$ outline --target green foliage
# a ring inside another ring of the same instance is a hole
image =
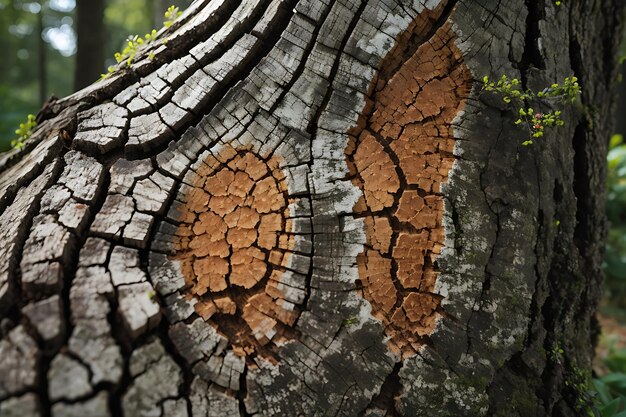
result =
[[[618,350],[610,347],[608,356],[604,361],[611,373],[593,380],[593,385],[597,393],[596,400],[595,415],[601,417],[626,417],[626,349]]]
[[[516,125],[524,124],[531,127],[531,136],[536,139],[544,136],[545,129],[546,127],[563,126],[564,122],[560,119],[561,111],[558,111],[546,113],[535,113],[534,108],[528,108],[526,109],[520,108],[518,112],[520,117],[515,122]],[[534,140],[530,139],[521,143],[525,146],[532,144]]]
[[[591,417],[596,417],[595,410],[595,401],[596,393],[591,387],[591,374],[582,369],[571,362],[571,358],[566,356],[565,350],[557,340],[546,351],[548,362],[554,367],[562,370],[566,397],[570,400],[575,401],[574,406],[577,412],[577,415]]]
[[[140,47],[152,41],[156,38],[156,30],[154,29],[149,33],[148,33],[143,37],[136,35],[132,35],[127,38],[125,47],[121,52],[117,52],[113,55],[118,64],[122,63],[128,67],[131,66]],[[106,78],[115,72],[115,66],[109,66],[107,74],[101,74],[102,79]]]
[[[120,54],[120,52],[115,53],[114,57],[117,63],[125,61],[127,66],[131,66],[133,62],[138,49],[145,43],[149,42],[154,38],[156,34],[156,30],[154,30],[150,33],[145,35],[145,40],[137,35],[131,36],[127,38],[127,42],[125,47]]]
[[[19,128],[15,130],[16,138],[11,141],[11,148],[18,148],[22,147],[25,141],[31,136],[33,131],[37,124],[34,114],[29,114],[27,118],[26,122],[20,123]]]
[[[626,144],[622,135],[614,135],[610,141],[608,157],[607,196],[606,211],[609,222],[609,227],[604,264],[604,268],[606,275],[605,288],[609,304],[622,309],[626,309]]]
[[[29,113],[37,112],[36,92],[35,91],[32,98],[22,96],[31,94],[28,88],[20,91],[13,91],[12,87],[0,85],[0,109],[7,109],[4,111],[0,111],[0,151],[5,151],[11,148],[11,141],[14,139],[16,126],[25,121]]]
[[[561,118],[562,110],[543,111],[537,110],[530,106],[546,107],[559,106],[565,104],[572,104],[576,102],[581,92],[577,77],[566,77],[562,84],[556,83],[536,93],[529,89],[524,91],[520,81],[515,78],[510,78],[506,75],[502,75],[497,81],[491,81],[488,76],[483,76],[483,91],[490,92],[502,97],[503,102],[516,109],[518,116],[515,125],[525,128],[528,132],[528,138],[521,143],[525,146],[532,144],[534,140],[544,137],[546,128],[552,128],[566,124]]]
[[[160,22],[156,23],[152,21],[153,8],[158,6],[157,2],[150,0],[107,0],[107,6],[105,9],[105,25],[107,29],[107,35],[105,53],[107,57],[105,68],[116,63],[114,56],[115,53],[122,50],[126,47],[127,43],[128,34],[141,34],[150,33],[153,27],[160,26]]]
[[[552,363],[561,364],[563,363],[563,359],[564,351],[557,341],[552,347],[548,353],[548,357],[549,359]]]
[[[16,127],[27,118],[28,113],[36,113],[42,104],[39,97],[38,58],[38,44],[42,38],[46,55],[46,68],[47,82],[46,95],[54,95],[62,97],[71,93],[73,87],[74,57],[63,55],[45,34],[51,30],[59,30],[73,15],[73,11],[62,11],[52,8],[49,1],[36,2],[30,1],[0,0],[0,44],[2,48],[2,56],[0,60],[0,152],[10,149]],[[42,4],[44,37],[38,33],[37,23],[38,15],[35,11],[39,9]]]
[[[165,19],[164,23],[164,27],[169,27],[173,24],[176,19],[182,15],[182,11],[179,10],[179,7],[172,5],[167,10],[164,15]]]
[[[561,85],[557,83],[553,84],[548,88],[545,89],[541,92],[537,93],[537,97],[542,98],[556,98],[566,102],[575,103],[581,91],[579,86],[577,77],[566,77],[564,81]]]
[[[151,43],[158,37],[156,29],[153,29],[143,37],[136,35],[132,35],[127,38],[124,49],[120,52],[115,52],[114,57],[117,64],[121,64],[129,67],[132,65],[139,50],[143,45]],[[182,13],[177,6],[170,6],[164,14],[165,20],[163,26],[167,28],[171,26],[173,23]],[[108,67],[107,73],[101,75],[101,79],[108,78],[111,74],[115,72],[116,68],[114,65]],[[148,57],[150,60],[154,59],[155,53],[151,52]],[[162,42],[165,44],[168,40],[163,38]]]
[[[575,394],[575,408],[581,416],[599,417],[596,408],[595,399],[597,395],[592,387],[590,375],[581,369],[575,366],[574,366],[565,374],[565,387]]]
[[[618,350],[614,348],[614,344],[609,346],[608,353],[604,361],[609,373],[597,378],[592,378],[590,373],[571,362],[571,358],[565,356],[565,351],[557,341],[546,351],[549,362],[563,370],[564,381],[566,392],[569,398],[575,401],[574,405],[577,415],[591,417],[626,417],[626,349]]]
[[[347,326],[353,325],[357,323],[358,321],[358,317],[356,316],[352,316],[354,317],[350,317],[344,320],[343,324]]]

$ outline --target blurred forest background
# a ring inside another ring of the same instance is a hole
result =
[[[149,33],[152,28],[160,29],[164,21],[164,13],[171,4],[184,10],[192,0],[0,0],[0,152],[9,149],[17,127],[26,120],[28,114],[36,114],[44,102],[51,96],[63,97],[97,80],[109,65],[115,64],[114,53],[123,49],[129,35]],[[592,416],[626,417],[626,116],[626,65],[622,57],[621,73],[618,80],[619,104],[616,119],[615,135],[607,139],[610,143],[607,200],[609,227],[605,262],[606,286],[599,318],[604,330],[600,338],[593,382],[589,384],[589,392],[599,406],[586,414]],[[626,41],[621,53],[626,57]]]
[[[163,26],[165,12],[170,5],[178,5],[182,11],[190,4],[191,0],[41,0],[37,1],[15,0],[0,0],[0,152],[9,149],[11,140],[15,138],[15,130],[28,114],[36,114],[44,101],[51,96],[63,97],[97,80],[109,65],[115,64],[114,53],[122,50],[129,35],[138,34],[142,36],[154,28],[159,29]]]

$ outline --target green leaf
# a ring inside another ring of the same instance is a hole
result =
[[[610,141],[609,148],[612,149],[622,144],[623,142],[623,135],[619,134],[615,134],[611,136]]]
[[[619,398],[616,398],[600,409],[602,417],[613,417],[619,410],[620,404],[621,402]]]
[[[608,387],[606,385],[601,379],[594,379],[593,381],[593,385],[596,390],[598,394],[599,399],[602,404],[606,404],[610,402],[613,397],[612,397]]]

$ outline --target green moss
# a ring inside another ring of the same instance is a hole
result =
[[[586,371],[574,365],[572,365],[565,375],[565,385],[572,398],[574,403],[573,406],[579,412],[581,416],[586,416],[595,417],[594,409],[595,407],[594,401],[596,393],[591,389],[592,385],[591,371]]]
[[[494,417],[529,416],[533,416],[537,415],[538,405],[537,391],[539,386],[539,381],[535,380],[529,380],[522,376],[509,373],[505,378],[505,383],[509,389],[506,399],[498,396],[497,390],[491,394],[494,396],[493,401],[498,404],[495,408]]]

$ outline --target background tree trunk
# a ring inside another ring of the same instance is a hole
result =
[[[89,85],[99,78],[104,69],[105,56],[104,52],[105,46],[105,31],[104,20],[105,0],[78,0],[76,9],[77,33],[77,44],[76,63],[74,79],[74,88],[78,90]]]
[[[45,5],[45,2],[39,2],[40,9],[37,15],[37,23],[36,27],[37,39],[37,59],[39,96],[40,106],[48,99],[47,92],[47,50],[46,52],[47,45],[43,38],[43,17]]]
[[[149,6],[151,7],[152,13],[151,19],[153,24],[151,25],[154,27],[159,27],[163,24],[164,18],[164,14],[170,4],[164,0],[157,0],[149,2]]]
[[[626,108],[626,88],[626,72],[623,63],[620,68],[618,77],[621,77],[617,93],[618,101],[617,108]],[[625,135],[626,133],[626,118],[621,114],[616,114],[615,117],[616,122],[615,125],[614,133]],[[620,52],[625,56],[624,52],[626,48],[623,44]]]
[[[428,1],[208,0],[194,2],[178,21],[138,54],[131,69],[120,67],[111,77],[50,105],[39,114],[43,121],[25,146],[0,158],[0,414],[26,416],[578,416],[585,413],[584,378],[589,371],[597,328],[594,317],[601,281],[605,155],[609,132],[618,26],[623,6],[619,0],[597,2],[567,1],[559,8],[550,1]],[[564,110],[565,125],[529,147],[520,146],[525,134],[513,124],[517,116],[492,96],[481,94],[478,79],[504,74],[521,79],[524,87],[538,89],[574,74],[581,81],[583,108]]]

